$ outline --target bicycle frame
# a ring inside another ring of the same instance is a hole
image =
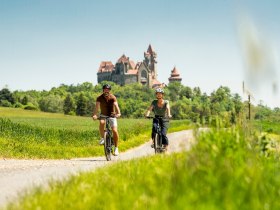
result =
[[[155,153],[156,155],[156,153],[160,153],[165,152],[165,149],[162,144],[162,135],[161,131],[160,120],[162,120],[162,117],[146,117],[152,119],[156,119],[157,121],[156,125],[156,129],[155,134],[152,140],[153,140],[154,147]]]
[[[104,138],[104,151],[107,162],[111,160],[111,156],[113,153],[114,142],[113,139],[113,135],[109,119],[110,118],[112,117],[102,115],[101,117],[100,115],[100,119],[104,119],[105,121]]]

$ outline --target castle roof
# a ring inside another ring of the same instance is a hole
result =
[[[123,54],[118,60],[117,63],[123,63],[121,62],[125,63],[128,63],[129,61],[129,57],[127,57]]]
[[[180,76],[179,72],[175,66],[171,72],[171,74],[172,78],[174,76]]]
[[[171,77],[169,77],[169,81],[175,81],[173,80],[180,81],[183,79],[180,77],[180,74],[176,67],[175,66],[171,72]]]
[[[129,63],[132,69],[135,69],[136,66],[133,60],[129,60]]]
[[[132,69],[128,70],[126,74],[135,75],[139,74],[138,73],[138,70],[136,69]]]
[[[147,50],[148,53],[152,54],[154,51],[150,43]]]
[[[155,85],[159,85],[163,84],[159,81],[155,79],[154,78],[152,85],[153,83],[153,87]]]
[[[135,65],[135,69],[139,69],[139,68],[142,63],[143,62],[137,62],[136,67]]]
[[[101,72],[99,73],[104,72],[112,72],[114,68],[114,66],[111,61],[102,61],[100,64],[100,66],[98,70],[98,72]]]

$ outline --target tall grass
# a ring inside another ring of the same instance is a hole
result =
[[[257,140],[255,136],[248,138],[246,134],[238,129],[233,128],[228,130],[215,130],[198,135],[198,139],[191,151],[187,152],[169,155],[158,155],[135,160],[118,163],[96,171],[97,172],[84,173],[65,182],[53,182],[48,190],[38,188],[31,194],[23,198],[16,204],[9,205],[8,209],[179,209],[195,209],[199,210],[218,209],[224,210],[239,209],[280,209],[280,171],[279,158],[278,154],[268,157],[263,156],[256,145]]]
[[[254,126],[261,132],[273,133],[276,134],[280,135],[280,124],[278,123],[276,123],[268,121],[262,121],[258,120],[253,122]]]
[[[27,158],[66,158],[103,155],[103,147],[98,146],[99,135],[98,126],[97,121],[90,132],[90,130],[82,130],[50,128],[45,128],[23,123],[15,123],[8,119],[4,119],[0,118],[0,156],[8,158],[10,157]],[[134,122],[130,122],[129,129],[125,126],[124,122],[124,127],[120,126],[120,145],[123,145],[122,149],[129,148],[140,144],[148,140],[148,126],[138,121]],[[134,141],[136,135],[140,137],[140,141]]]

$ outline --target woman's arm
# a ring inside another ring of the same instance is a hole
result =
[[[149,116],[151,111],[152,111],[154,106],[153,105],[149,105],[151,106],[147,109],[145,116],[148,117]]]
[[[170,106],[168,102],[166,106],[167,115],[170,119],[172,116],[170,112]]]

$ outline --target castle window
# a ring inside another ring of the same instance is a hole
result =
[[[141,73],[141,82],[143,85],[147,83],[147,72],[144,70],[142,70]]]

